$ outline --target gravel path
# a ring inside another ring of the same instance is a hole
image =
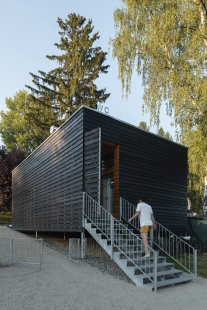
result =
[[[115,262],[111,260],[111,258],[107,255],[106,257],[94,258],[87,258],[82,260],[82,262],[90,265],[90,266],[98,268],[98,269],[104,273],[108,273],[109,274],[115,278],[126,281],[128,283],[134,284],[119,267]],[[67,256],[68,258],[68,248],[67,250],[65,249],[50,243],[43,241],[43,245],[44,245]]]
[[[54,248],[44,245],[44,253],[42,270],[39,271],[37,266],[21,266],[0,267],[0,310],[23,310],[21,309],[34,310],[39,309],[44,310],[100,310],[123,309],[127,310],[144,309],[163,310],[207,310],[207,280],[202,278],[198,278],[198,284],[193,283],[171,287],[159,290],[157,294],[136,286],[122,279],[110,270],[110,275],[103,266],[101,270],[81,261],[76,263],[69,260],[65,253],[58,251]],[[0,237],[23,237],[24,235],[7,227],[0,226]]]

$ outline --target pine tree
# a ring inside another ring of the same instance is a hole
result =
[[[105,93],[106,89],[98,89],[94,82],[98,78],[100,73],[107,73],[108,65],[104,66],[103,63],[106,59],[107,53],[103,52],[101,47],[93,47],[95,41],[99,39],[98,32],[93,34],[92,19],[86,23],[86,18],[74,13],[68,15],[68,19],[64,21],[59,17],[57,21],[61,29],[60,33],[60,43],[55,43],[55,46],[61,51],[60,55],[45,56],[49,59],[57,62],[60,65],[47,73],[39,70],[39,75],[30,73],[33,78],[33,82],[37,88],[26,85],[31,91],[30,100],[33,106],[27,117],[31,119],[39,126],[44,127],[44,121],[47,128],[47,120],[42,121],[34,120],[31,112],[37,113],[33,110],[38,110],[42,113],[45,109],[48,115],[52,116],[54,125],[60,125],[74,113],[82,104],[94,108],[96,108],[98,102],[105,102],[110,94]]]

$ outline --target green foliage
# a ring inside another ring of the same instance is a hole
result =
[[[95,41],[99,39],[98,33],[92,34],[93,30],[92,22],[90,19],[86,24],[86,19],[82,16],[74,14],[68,14],[68,18],[64,21],[59,17],[57,21],[61,29],[60,33],[60,43],[55,43],[55,46],[60,50],[61,54],[59,55],[45,56],[49,59],[59,63],[57,67],[47,73],[39,70],[39,75],[30,73],[33,78],[33,82],[36,88],[26,85],[31,91],[30,100],[32,104],[32,108],[27,117],[39,127],[43,129],[47,127],[50,119],[53,118],[53,125],[60,125],[74,113],[82,104],[94,108],[96,108],[98,102],[105,102],[110,94],[106,94],[104,89],[98,89],[94,82],[99,76],[102,73],[106,74],[109,66],[104,66],[103,63],[106,59],[106,53],[103,52],[100,47],[93,47]],[[34,118],[36,112],[41,113],[46,110],[49,119],[38,120]]]
[[[123,92],[127,96],[130,90],[132,72],[136,64],[137,73],[142,76],[144,91],[144,110],[150,112],[152,123],[159,125],[160,111],[161,105],[165,103],[167,114],[174,117],[174,122],[177,129],[177,138],[189,148],[189,195],[195,208],[199,208],[203,197],[204,179],[207,165],[206,156],[207,143],[206,139],[207,125],[206,119],[207,113],[207,80],[206,76],[207,64],[207,1],[201,0],[163,0],[159,1],[143,0],[122,0],[123,8],[115,10],[114,16],[116,31],[116,37],[110,40],[113,47],[113,56],[118,60],[119,70],[119,77],[122,83]]]
[[[140,128],[141,129],[149,132],[150,126],[149,128],[146,122],[140,122],[138,128]]]
[[[203,200],[204,194],[204,179],[206,174],[207,162],[207,145],[205,136],[203,135],[203,131],[199,129],[198,125],[198,129],[191,132],[191,134],[186,133],[186,134],[182,136],[181,143],[189,146],[188,155],[189,172],[188,177],[188,196],[191,202],[191,207],[194,211],[198,213],[202,213]]]
[[[5,112],[3,111],[0,112],[0,132],[3,142],[6,146],[8,152],[18,149],[23,149],[28,154],[36,148],[49,134],[49,126],[46,132],[40,129],[42,128],[33,127],[33,121],[29,118],[28,120],[28,114],[32,107],[32,103],[28,100],[28,93],[23,90],[16,93],[13,98],[6,98],[6,104],[8,111]],[[34,119],[38,119],[38,114],[34,115],[34,112],[32,115]],[[46,117],[44,112],[40,117]]]
[[[173,139],[171,135],[170,136],[169,132],[165,132],[161,126],[157,131],[157,135],[158,135],[168,140],[173,141]]]
[[[12,217],[11,212],[2,212],[2,214],[0,214],[0,224],[5,224],[3,225],[10,224],[12,221]]]
[[[106,58],[106,53],[103,52],[100,47],[93,47],[95,41],[99,39],[98,33],[92,34],[93,30],[92,22],[90,19],[86,24],[86,19],[80,15],[70,14],[64,23],[63,19],[58,18],[58,23],[61,29],[60,33],[60,44],[55,44],[62,54],[58,55],[47,56],[48,59],[55,60],[59,66],[47,73],[39,70],[40,76],[31,73],[33,78],[33,82],[36,88],[25,85],[33,92],[29,94],[25,91],[20,91],[15,94],[13,98],[6,98],[7,112],[0,112],[0,132],[3,142],[6,146],[9,152],[19,148],[24,149],[28,155],[49,136],[49,130],[52,125],[59,126],[75,112],[82,104],[94,108],[98,102],[104,102],[111,95],[105,93],[105,89],[98,89],[94,82],[98,78],[100,73],[106,74],[109,66],[104,66],[103,63]]]
[[[137,64],[137,72],[142,75],[144,90],[144,97],[145,107],[150,111],[152,119],[156,124],[159,124],[160,109],[162,103],[166,102],[167,112],[170,116],[174,112],[175,123],[182,128],[187,126],[191,128],[200,121],[203,109],[205,110],[207,90],[206,69],[206,54],[207,48],[206,29],[207,25],[206,8],[207,1],[191,0],[173,0],[169,1],[165,0],[160,1],[142,0],[123,0],[124,7],[115,11],[114,15],[116,30],[117,28],[116,36],[111,42],[113,46],[113,56],[118,59],[119,71],[119,78],[121,79],[123,88],[127,95],[130,91],[131,76],[136,62]]]
[[[12,193],[12,170],[18,165],[25,159],[25,152],[22,150],[17,150],[10,152],[8,152],[6,148],[4,146],[0,147],[0,200],[0,212],[6,212],[11,211]]]

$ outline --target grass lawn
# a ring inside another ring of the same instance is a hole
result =
[[[207,279],[207,253],[201,252],[203,253],[198,254],[197,257],[197,270],[198,276],[202,277]],[[187,271],[179,264],[175,262],[172,258],[168,257],[167,258],[167,262],[172,263],[174,263],[174,267],[177,269],[183,270],[185,272]],[[194,263],[191,263],[191,268],[193,264]],[[192,269],[193,271],[193,268]]]
[[[0,224],[3,225],[11,224],[12,220],[12,217],[11,212],[7,212],[3,214],[0,214]]]
[[[198,255],[198,276],[200,276],[206,278],[207,278],[207,253],[201,253],[199,254]]]

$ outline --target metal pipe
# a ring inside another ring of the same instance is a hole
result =
[[[194,254],[193,252],[194,260],[194,282],[197,283],[197,251],[198,250],[194,249]]]
[[[110,215],[110,235],[111,239],[110,237],[111,241],[111,260],[114,260],[114,253],[113,249],[114,243],[114,219],[112,215]]]
[[[155,250],[154,255],[154,271],[153,269],[154,275],[154,293],[157,293],[157,262],[158,254]]]
[[[13,238],[9,238],[9,264],[10,266],[13,262]]]
[[[43,258],[43,240],[41,239],[39,239],[40,245],[40,271],[41,269]]]
[[[85,258],[86,253],[85,252],[85,236],[84,232],[81,232],[81,257],[82,259]]]
[[[119,211],[120,215],[120,221],[122,217],[122,199],[120,196],[119,203],[120,204],[119,207],[120,213]]]
[[[82,212],[82,227],[85,227],[84,219],[85,209],[85,192],[83,192],[83,199]]]
[[[154,229],[152,225],[152,229],[150,231],[150,237],[151,243],[151,247],[153,247],[154,237]]]

